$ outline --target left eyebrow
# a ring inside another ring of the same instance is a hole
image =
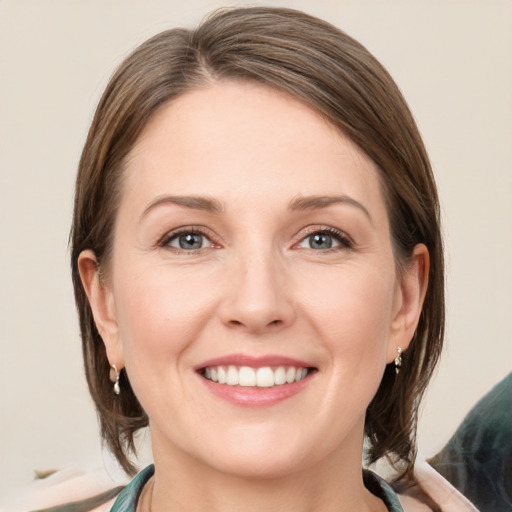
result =
[[[326,208],[332,205],[339,204],[346,204],[357,208],[363,212],[372,224],[373,222],[372,218],[366,207],[358,201],[349,196],[343,195],[341,196],[300,196],[292,199],[288,207],[291,210],[298,211],[318,209]]]
[[[200,210],[210,213],[218,214],[223,212],[223,208],[220,202],[213,198],[201,196],[163,196],[156,199],[147,206],[142,214],[141,218],[145,216],[153,209],[161,205],[168,204],[172,204],[191,209]]]

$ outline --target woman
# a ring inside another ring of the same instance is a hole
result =
[[[329,24],[296,11],[270,8],[250,8],[216,12],[195,31],[176,29],[159,34],[139,47],[117,70],[100,101],[81,159],[77,181],[72,236],[72,265],[88,383],[99,413],[103,437],[126,471],[134,472],[128,453],[134,450],[133,433],[149,424],[155,464],[140,473],[120,495],[112,510],[330,510],[402,510],[396,496],[388,485],[370,471],[360,472],[364,436],[367,440],[367,462],[390,457],[403,480],[411,479],[418,405],[440,354],[444,324],[443,262],[437,193],[427,156],[411,114],[393,80],[365,48]]]

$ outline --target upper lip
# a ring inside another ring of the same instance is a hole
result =
[[[310,363],[297,359],[284,356],[271,354],[260,356],[255,356],[244,354],[231,354],[204,361],[195,367],[196,371],[209,367],[222,366],[245,366],[257,368],[262,367],[270,367],[289,366],[307,368],[313,367]]]

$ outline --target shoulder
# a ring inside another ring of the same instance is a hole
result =
[[[421,459],[417,459],[414,468],[414,477],[417,484],[420,488],[429,498],[435,502],[441,511],[466,512],[478,512],[477,508],[426,461]]]
[[[14,490],[12,498],[7,497],[6,511],[15,512],[22,512],[39,510],[52,511],[72,510],[78,512],[84,511],[103,512],[109,511],[116,497],[125,486],[125,480],[119,477],[115,479],[103,468],[94,470],[83,471],[77,469],[69,468],[62,470],[48,472],[37,476],[33,482],[29,482]]]

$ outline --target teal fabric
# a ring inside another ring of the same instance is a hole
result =
[[[384,502],[389,512],[403,512],[403,509],[400,503],[397,495],[391,487],[386,481],[376,474],[368,470],[363,470],[363,479],[365,487],[372,493]]]
[[[135,512],[139,496],[145,484],[151,477],[154,473],[154,466],[150,465],[135,477],[132,481],[121,493],[112,507],[111,512]],[[389,512],[403,512],[397,496],[388,484],[381,478],[371,471],[366,470],[362,473],[365,485],[372,493],[382,499],[388,509]]]
[[[143,470],[125,487],[116,500],[110,512],[135,512],[139,496],[144,486],[154,473],[154,465],[150,465]]]

